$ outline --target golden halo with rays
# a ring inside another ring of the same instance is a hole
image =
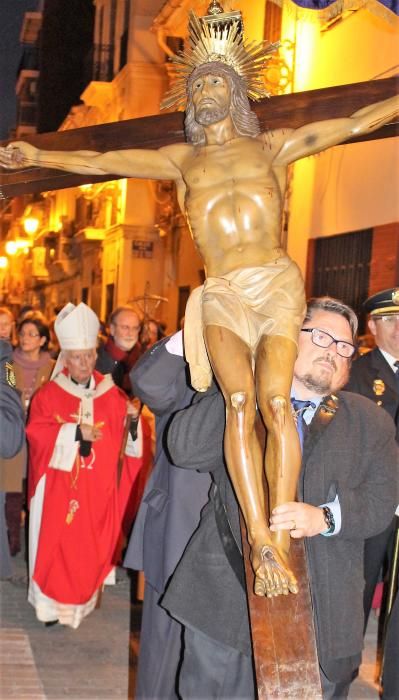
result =
[[[199,18],[191,10],[189,14],[189,48],[180,52],[171,59],[173,66],[171,73],[172,86],[166,94],[161,104],[161,110],[174,106],[184,110],[187,97],[187,83],[190,76],[196,68],[207,63],[220,62],[230,67],[245,81],[248,97],[255,101],[270,96],[259,74],[273,53],[279,46],[279,42],[273,43],[266,41],[256,44],[256,42],[245,43],[243,39],[243,28],[241,12],[237,11],[224,14],[220,9],[218,13]]]

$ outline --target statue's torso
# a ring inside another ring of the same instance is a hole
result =
[[[185,187],[184,206],[194,241],[204,261],[207,274],[213,276],[223,274],[239,267],[263,265],[279,255],[281,220],[282,199],[285,186],[285,170],[271,167],[275,151],[272,139],[240,137],[220,146],[191,147],[187,157],[179,163]]]

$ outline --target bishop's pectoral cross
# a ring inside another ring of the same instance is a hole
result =
[[[258,698],[298,697],[299,682],[301,698],[321,699],[316,648],[314,639],[313,622],[303,543],[294,539],[291,548],[294,570],[301,584],[298,595],[281,596],[270,600],[253,595],[253,572],[246,553],[246,574],[258,692]],[[297,128],[302,125],[322,120],[347,116],[367,105],[383,100],[397,94],[397,79],[393,77],[382,80],[274,97],[254,105],[262,130],[281,128]],[[182,115],[178,113],[169,113],[164,115],[95,126],[57,133],[43,134],[25,138],[34,145],[47,150],[93,150],[102,152],[136,148],[157,149],[163,146],[183,142]],[[0,170],[0,197],[8,197],[81,185],[90,182],[99,182],[118,178],[111,175],[97,177],[89,174],[81,175],[45,168],[28,167],[18,171]],[[354,140],[368,140],[399,135],[398,123],[385,125],[377,131]]]

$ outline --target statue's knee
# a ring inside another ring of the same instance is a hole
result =
[[[287,402],[284,396],[280,395],[275,395],[277,396],[273,396],[270,400],[270,405],[274,415],[284,415],[287,407]]]
[[[282,395],[275,395],[270,400],[270,405],[273,417],[273,421],[277,421],[281,428],[284,424],[287,407],[287,402],[286,398]]]
[[[239,391],[232,394],[231,393],[230,399],[231,405],[234,410],[238,413],[242,413],[243,412],[247,397],[246,392],[243,391]]]

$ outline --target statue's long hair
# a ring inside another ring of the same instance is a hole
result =
[[[187,89],[188,92],[184,126],[187,141],[195,145],[206,145],[206,139],[204,127],[197,123],[195,119],[195,111],[192,98],[192,90],[194,81],[199,77],[210,74],[220,76],[226,79],[230,85],[231,95],[230,115],[236,130],[240,136],[244,136],[255,137],[260,134],[260,125],[257,117],[251,108],[247,94],[245,81],[230,67],[220,62],[211,62],[202,65],[193,71],[188,80]]]

